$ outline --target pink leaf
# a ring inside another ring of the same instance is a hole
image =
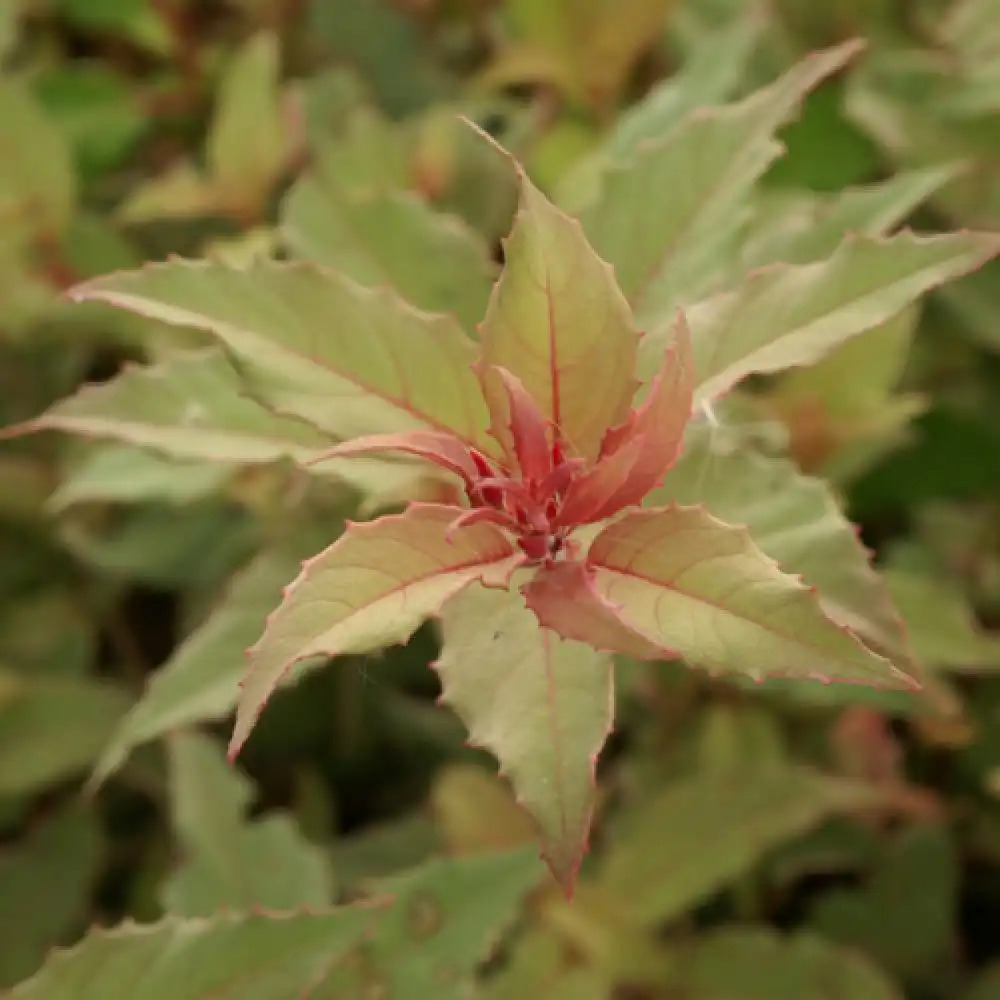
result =
[[[390,451],[407,453],[430,461],[462,478],[470,488],[479,477],[480,473],[467,448],[459,439],[451,435],[431,432],[412,431],[367,436],[341,443],[306,464],[313,465],[328,459],[369,453]]]
[[[509,408],[509,426],[513,442],[514,456],[524,481],[535,483],[543,481],[550,472],[552,465],[552,448],[550,444],[549,426],[538,405],[519,379],[504,368],[497,366],[491,366],[501,380],[505,389]]]
[[[592,471],[578,478],[570,485],[560,511],[559,522],[566,525],[587,523],[604,519],[625,507],[637,504],[661,481],[677,457],[691,413],[695,378],[689,329],[682,313],[678,312],[674,330],[674,341],[666,352],[660,370],[654,378],[647,398],[623,425],[608,431],[602,444],[602,457]]]
[[[539,571],[532,580],[521,588],[527,605],[535,614],[540,624],[567,638],[585,642],[598,651],[620,653],[640,660],[677,659],[677,653],[656,644],[628,628],[616,615],[614,606],[595,590],[591,572],[584,562],[562,562],[550,569]]]

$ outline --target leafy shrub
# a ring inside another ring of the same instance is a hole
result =
[[[784,0],[766,13],[731,1],[379,3],[24,2],[0,12],[0,304],[3,446],[0,461],[0,815],[6,840],[0,859],[0,981],[15,998],[464,996],[790,998],[992,997],[996,990],[996,668],[1000,666],[996,470],[997,66],[1000,10],[994,0],[821,7]]]

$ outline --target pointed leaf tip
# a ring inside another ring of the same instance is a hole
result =
[[[890,688],[916,688],[913,678],[863,645],[850,631],[825,617],[815,593],[784,572],[754,544],[747,531],[721,522],[701,508],[673,507],[632,512],[605,528],[592,545],[586,558],[593,573],[593,586],[625,626],[652,642],[676,650],[693,665],[722,672],[805,678],[817,672],[838,681]]]
[[[605,519],[625,507],[637,504],[664,478],[680,452],[686,427],[691,416],[696,378],[689,330],[683,313],[677,309],[673,341],[665,352],[661,367],[653,379],[647,398],[629,417],[625,423],[608,431],[602,440],[601,459],[593,470],[571,482],[560,511],[560,521],[568,525],[594,522]]]
[[[437,668],[442,684],[442,700],[451,705],[467,727],[471,742],[494,753],[512,784],[520,804],[535,819],[542,844],[542,856],[565,891],[571,892],[587,845],[594,800],[596,759],[610,731],[613,718],[613,682],[611,658],[580,643],[562,641],[553,633],[540,627],[517,593],[469,587],[447,603],[442,614],[444,642]]]
[[[217,261],[173,260],[95,279],[76,287],[81,298],[105,302],[172,325],[195,327],[211,334],[238,359],[241,376],[253,395],[278,412],[299,418],[339,438],[413,430],[451,433],[494,454],[497,446],[484,435],[489,417],[476,379],[470,368],[477,351],[453,318],[419,311],[389,290],[366,288],[340,274],[302,262],[258,261],[240,268]]]
[[[509,453],[514,450],[507,425],[507,395],[499,378],[489,373],[489,366],[502,367],[514,375],[538,404],[545,421],[558,428],[572,448],[583,457],[595,459],[605,430],[624,419],[635,386],[634,371],[638,334],[610,266],[589,246],[579,222],[556,208],[518,167],[521,190],[519,209],[506,244],[505,267],[494,289],[481,328],[482,358],[485,366],[484,389],[491,412],[493,433]]]
[[[461,508],[431,504],[412,504],[404,513],[350,526],[334,544],[311,559],[289,588],[282,604],[269,616],[263,636],[249,652],[251,663],[241,686],[236,723],[228,751],[231,758],[237,756],[264,705],[293,664],[316,657],[368,652],[383,646],[406,641],[425,619],[437,613],[445,601],[477,579],[499,586],[516,567],[521,553],[498,526],[488,523],[469,524],[446,539],[447,528],[464,512]]]

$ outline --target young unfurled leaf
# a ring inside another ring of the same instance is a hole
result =
[[[720,271],[720,256],[745,218],[744,208],[753,185],[782,150],[772,134],[794,113],[805,94],[841,67],[862,48],[859,42],[850,42],[805,59],[776,82],[734,105],[691,116],[664,140],[641,147],[631,159],[607,170],[600,196],[582,214],[583,227],[598,253],[614,265],[619,283],[644,328],[669,320],[677,306],[690,303]]]
[[[901,309],[937,285],[970,272],[1000,252],[1000,234],[966,233],[920,237],[907,232],[884,240],[849,237],[829,260],[802,265],[775,265],[747,275],[736,288],[703,301],[688,311],[698,380],[696,402],[712,400],[749,374],[773,372],[818,361],[836,346],[894,316]],[[667,326],[644,337],[640,350],[639,373],[648,377],[658,367],[669,334]]]
[[[643,404],[631,413],[623,425],[609,430],[603,439],[600,460],[590,471],[572,480],[562,501],[560,520],[567,524],[581,524],[601,520],[626,507],[637,504],[662,480],[678,454],[691,413],[696,374],[691,355],[690,333],[683,315],[679,313],[675,326],[675,339],[668,350]]]
[[[443,652],[436,666],[443,685],[443,700],[452,705],[469,730],[470,740],[495,754],[514,787],[518,800],[537,822],[543,845],[543,855],[558,880],[570,891],[586,848],[594,799],[594,771],[596,758],[611,728],[613,713],[613,678],[610,658],[583,644],[561,640],[555,633],[539,629],[534,617],[514,594],[474,587],[449,600],[443,612]]]
[[[558,634],[586,636],[587,644],[600,651],[625,654],[637,660],[674,659],[677,652],[651,641],[628,627],[618,616],[615,608],[593,587],[592,572],[585,563],[566,561],[537,576],[522,588],[526,603],[539,620]]]
[[[290,668],[298,662],[315,657],[367,652],[395,642],[404,642],[425,619],[439,612],[445,601],[476,579],[500,585],[516,566],[518,550],[508,535],[488,522],[470,525],[445,536],[448,528],[463,511],[455,507],[413,503],[405,513],[362,524],[351,524],[336,543],[305,563],[298,579],[287,588],[284,603],[269,617],[265,632],[250,652],[250,665],[242,685],[236,724],[230,744],[230,758],[238,754],[265,702]]]
[[[275,410],[304,419],[338,437],[412,429],[446,430],[489,451],[497,447],[484,435],[488,420],[478,383],[470,368],[476,352],[453,319],[418,312],[390,293],[365,289],[342,276],[307,265],[260,261],[246,268],[233,268],[221,263],[176,260],[132,272],[113,274],[77,287],[72,294],[77,300],[104,301],[174,325],[192,326],[211,332],[235,356],[244,379],[255,394]]]
[[[691,664],[716,672],[839,680],[889,687],[912,687],[916,683],[888,661],[868,650],[845,630],[833,624],[823,614],[815,594],[797,579],[785,574],[756,547],[746,530],[724,524],[699,508],[671,507],[630,513],[607,527],[595,540],[586,556],[594,589],[615,611],[622,622],[650,642],[675,650]],[[580,620],[570,636],[586,641],[586,620]]]
[[[521,187],[520,209],[505,247],[507,264],[492,296],[481,330],[482,350],[480,370],[493,418],[493,431],[510,455],[514,451],[507,420],[506,393],[492,366],[502,367],[517,377],[538,404],[545,419],[561,429],[564,438],[580,457],[595,458],[606,430],[624,420],[635,386],[633,373],[638,336],[625,301],[617,287],[612,270],[588,245],[578,222],[556,209],[518,168]]]

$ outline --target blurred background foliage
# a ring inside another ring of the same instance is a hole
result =
[[[486,756],[466,746],[458,721],[434,704],[436,633],[428,626],[407,646],[316,673],[277,695],[236,770],[224,767],[221,748],[244,655],[301,559],[335,538],[343,521],[433,490],[410,466],[358,472],[358,483],[306,480],[248,427],[230,376],[201,338],[98,306],[73,307],[60,294],[81,279],[175,253],[247,260],[262,254],[294,254],[338,267],[365,284],[391,281],[426,308],[453,310],[472,332],[495,274],[515,197],[508,173],[456,118],[468,115],[521,156],[535,180],[568,207],[586,191],[588,155],[636,137],[635,101],[651,93],[661,122],[742,97],[815,48],[860,35],[869,41],[864,56],[808,97],[757,197],[766,208],[741,243],[744,264],[803,257],[821,225],[852,228],[833,193],[909,170],[925,171],[907,212],[919,229],[1000,228],[1000,2],[991,0],[463,0],[0,0],[0,425],[26,420],[87,382],[149,401],[163,434],[127,443],[45,436],[0,443],[0,989],[31,975],[53,946],[77,942],[89,925],[348,902],[420,864],[408,893],[429,892],[444,908],[454,979],[424,986],[413,953],[420,928],[379,937],[375,957],[402,978],[394,997],[452,996],[474,972],[482,998],[1000,999],[1000,514],[1000,264],[953,284],[812,368],[754,383],[723,411],[718,446],[734,428],[834,485],[888,580],[936,697],[884,704],[817,687],[732,685],[673,669],[620,663],[618,727],[602,765],[595,843],[572,903],[519,860],[533,832]],[[209,461],[234,442],[205,436],[200,455],[172,447],[170,427],[199,427],[205,399],[218,402],[211,426],[240,438],[246,461]],[[183,371],[191,393],[157,391],[159,366]],[[362,974],[328,995],[360,997]]]

